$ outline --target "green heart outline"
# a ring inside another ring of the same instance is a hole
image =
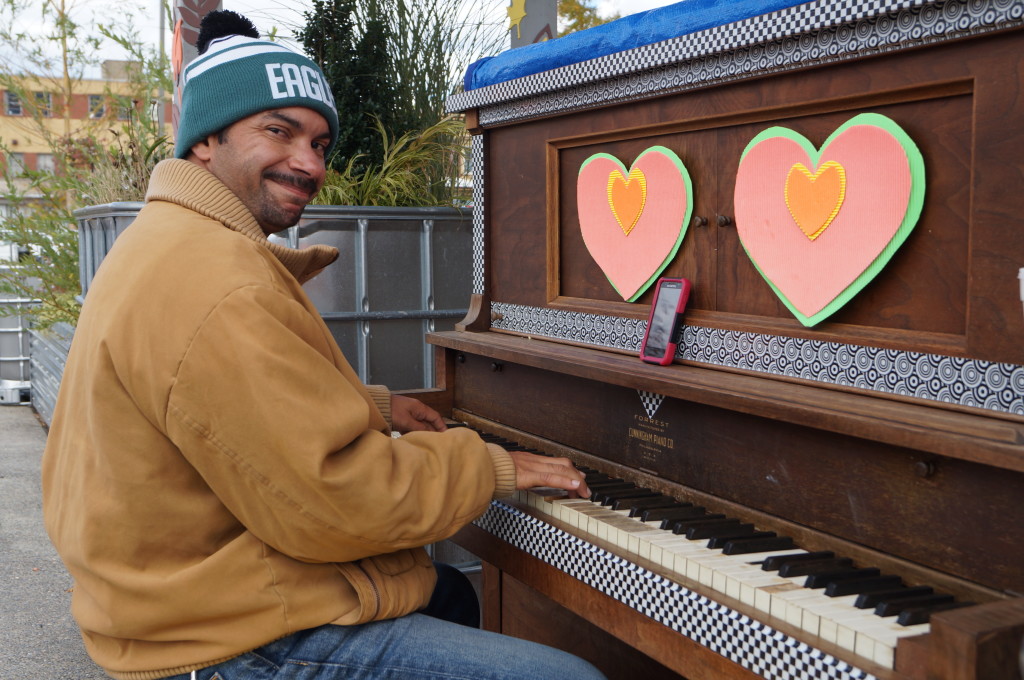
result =
[[[840,135],[850,128],[861,125],[868,125],[884,129],[898,141],[906,154],[911,177],[911,189],[904,218],[892,238],[866,269],[828,304],[816,313],[808,317],[795,308],[786,296],[761,269],[744,244],[744,249],[753,265],[783,303],[805,327],[813,327],[840,309],[873,280],[888,263],[915,227],[922,211],[925,193],[925,164],[921,153],[916,144],[896,122],[882,114],[872,113],[862,113],[852,118],[834,131],[818,149],[806,137],[791,129],[779,126],[768,128],[754,137],[741,154],[740,163],[755,146],[768,139],[779,137],[787,138],[796,143],[804,150],[817,168],[823,152]]]

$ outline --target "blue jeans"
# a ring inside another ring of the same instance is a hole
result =
[[[438,586],[426,610],[397,619],[354,626],[323,626],[296,633],[225,662],[197,671],[195,680],[391,680],[424,679],[449,680],[510,680],[517,679],[602,680],[604,676],[585,661],[559,650],[463,625],[478,616],[475,596],[464,575],[445,565],[438,565]],[[191,674],[182,674],[166,680],[190,680]],[[467,606],[466,601],[471,595],[473,605]]]

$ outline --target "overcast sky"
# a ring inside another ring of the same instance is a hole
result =
[[[159,45],[160,33],[159,0],[68,0],[71,14],[76,21],[87,28],[95,22],[108,24],[115,19],[132,15],[141,40],[155,48]],[[233,10],[248,16],[264,34],[276,28],[281,37],[287,39],[293,29],[304,24],[303,14],[311,4],[308,0],[222,0],[222,8]],[[596,4],[599,15],[606,17],[617,12],[623,16],[674,3],[679,0],[599,0]],[[488,7],[497,21],[507,24],[508,18],[504,11],[510,0],[464,0],[470,7]],[[21,14],[23,26],[31,33],[42,34],[42,28],[33,26],[39,20],[40,12],[34,7]],[[108,44],[102,53],[102,59],[125,59],[124,51],[115,45]],[[171,40],[170,27],[164,27],[165,50],[169,53]],[[38,0],[29,0],[28,5],[38,5]],[[98,77],[98,73],[88,73],[86,77]],[[88,30],[87,34],[96,35],[95,31]],[[0,58],[6,57],[0,48]]]
[[[250,17],[261,31],[268,31],[277,26],[279,33],[286,33],[296,26],[300,26],[304,23],[303,14],[311,4],[306,0],[222,0],[222,8],[236,11]],[[606,17],[618,13],[623,16],[674,3],[679,0],[599,0],[596,4],[599,15]],[[145,0],[149,8],[145,13],[150,15],[146,20],[146,33],[153,36],[154,45],[158,40],[159,30],[159,21],[157,10],[158,0]],[[500,21],[508,21],[504,11],[509,4],[508,0],[465,0],[476,5],[485,5],[493,7]],[[82,0],[83,7],[100,8],[107,6],[124,7],[124,3],[119,0]]]

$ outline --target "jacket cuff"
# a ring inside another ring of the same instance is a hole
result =
[[[493,493],[493,499],[498,499],[510,496],[516,491],[516,471],[514,463],[510,455],[500,446],[496,444],[486,443],[487,448],[492,458],[495,475],[495,489]]]
[[[377,407],[388,424],[389,429],[393,429],[391,406],[391,392],[386,386],[380,385],[365,385],[366,388],[373,402]]]

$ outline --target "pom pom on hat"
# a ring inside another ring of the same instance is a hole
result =
[[[250,20],[241,15],[229,10],[219,10],[207,13],[201,21],[199,34],[196,43],[197,50],[200,55],[206,52],[208,46],[211,41],[218,38],[233,35],[240,35],[256,39],[260,37],[258,30]]]
[[[311,59],[277,43],[260,40],[254,26],[244,17],[229,11],[210,12],[201,22],[199,43],[206,49],[185,68],[182,77],[182,102],[174,156],[184,159],[195,144],[248,116],[267,110],[297,106],[309,108],[321,114],[327,120],[331,137],[328,154],[338,139],[339,125],[335,102],[323,72]]]

